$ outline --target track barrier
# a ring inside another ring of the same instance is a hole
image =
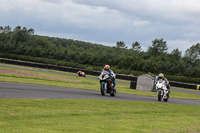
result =
[[[130,88],[132,89],[136,89],[137,82],[135,81],[131,81],[130,84]]]
[[[200,85],[197,85],[197,90],[200,90]]]

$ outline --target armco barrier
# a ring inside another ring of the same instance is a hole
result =
[[[172,81],[168,81],[170,82],[170,86],[179,87],[183,88],[187,88],[196,90],[197,89],[197,85],[195,84],[184,83]]]
[[[117,74],[116,77],[118,79],[122,79],[132,81],[137,81],[137,77],[135,76],[130,76],[119,74]]]

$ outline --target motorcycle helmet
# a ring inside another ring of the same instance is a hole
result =
[[[106,65],[105,64],[104,69],[108,71],[110,68],[110,66],[108,65]]]
[[[160,78],[164,78],[164,74],[160,73],[158,77]]]

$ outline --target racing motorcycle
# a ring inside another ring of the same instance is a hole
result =
[[[108,93],[112,96],[115,96],[116,94],[116,90],[113,82],[112,81],[112,77],[108,74],[110,73],[104,70],[100,75],[99,77],[100,81],[100,91],[103,96],[107,93]]]
[[[166,86],[166,82],[163,80],[161,79],[157,81],[156,86],[157,93],[158,97],[158,101],[161,101],[163,99],[166,103],[168,101],[169,97],[169,91]]]
[[[79,71],[77,73],[79,77],[86,77],[85,72]]]

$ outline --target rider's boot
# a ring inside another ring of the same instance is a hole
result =
[[[114,90],[116,90],[116,84],[114,82],[113,85]]]

